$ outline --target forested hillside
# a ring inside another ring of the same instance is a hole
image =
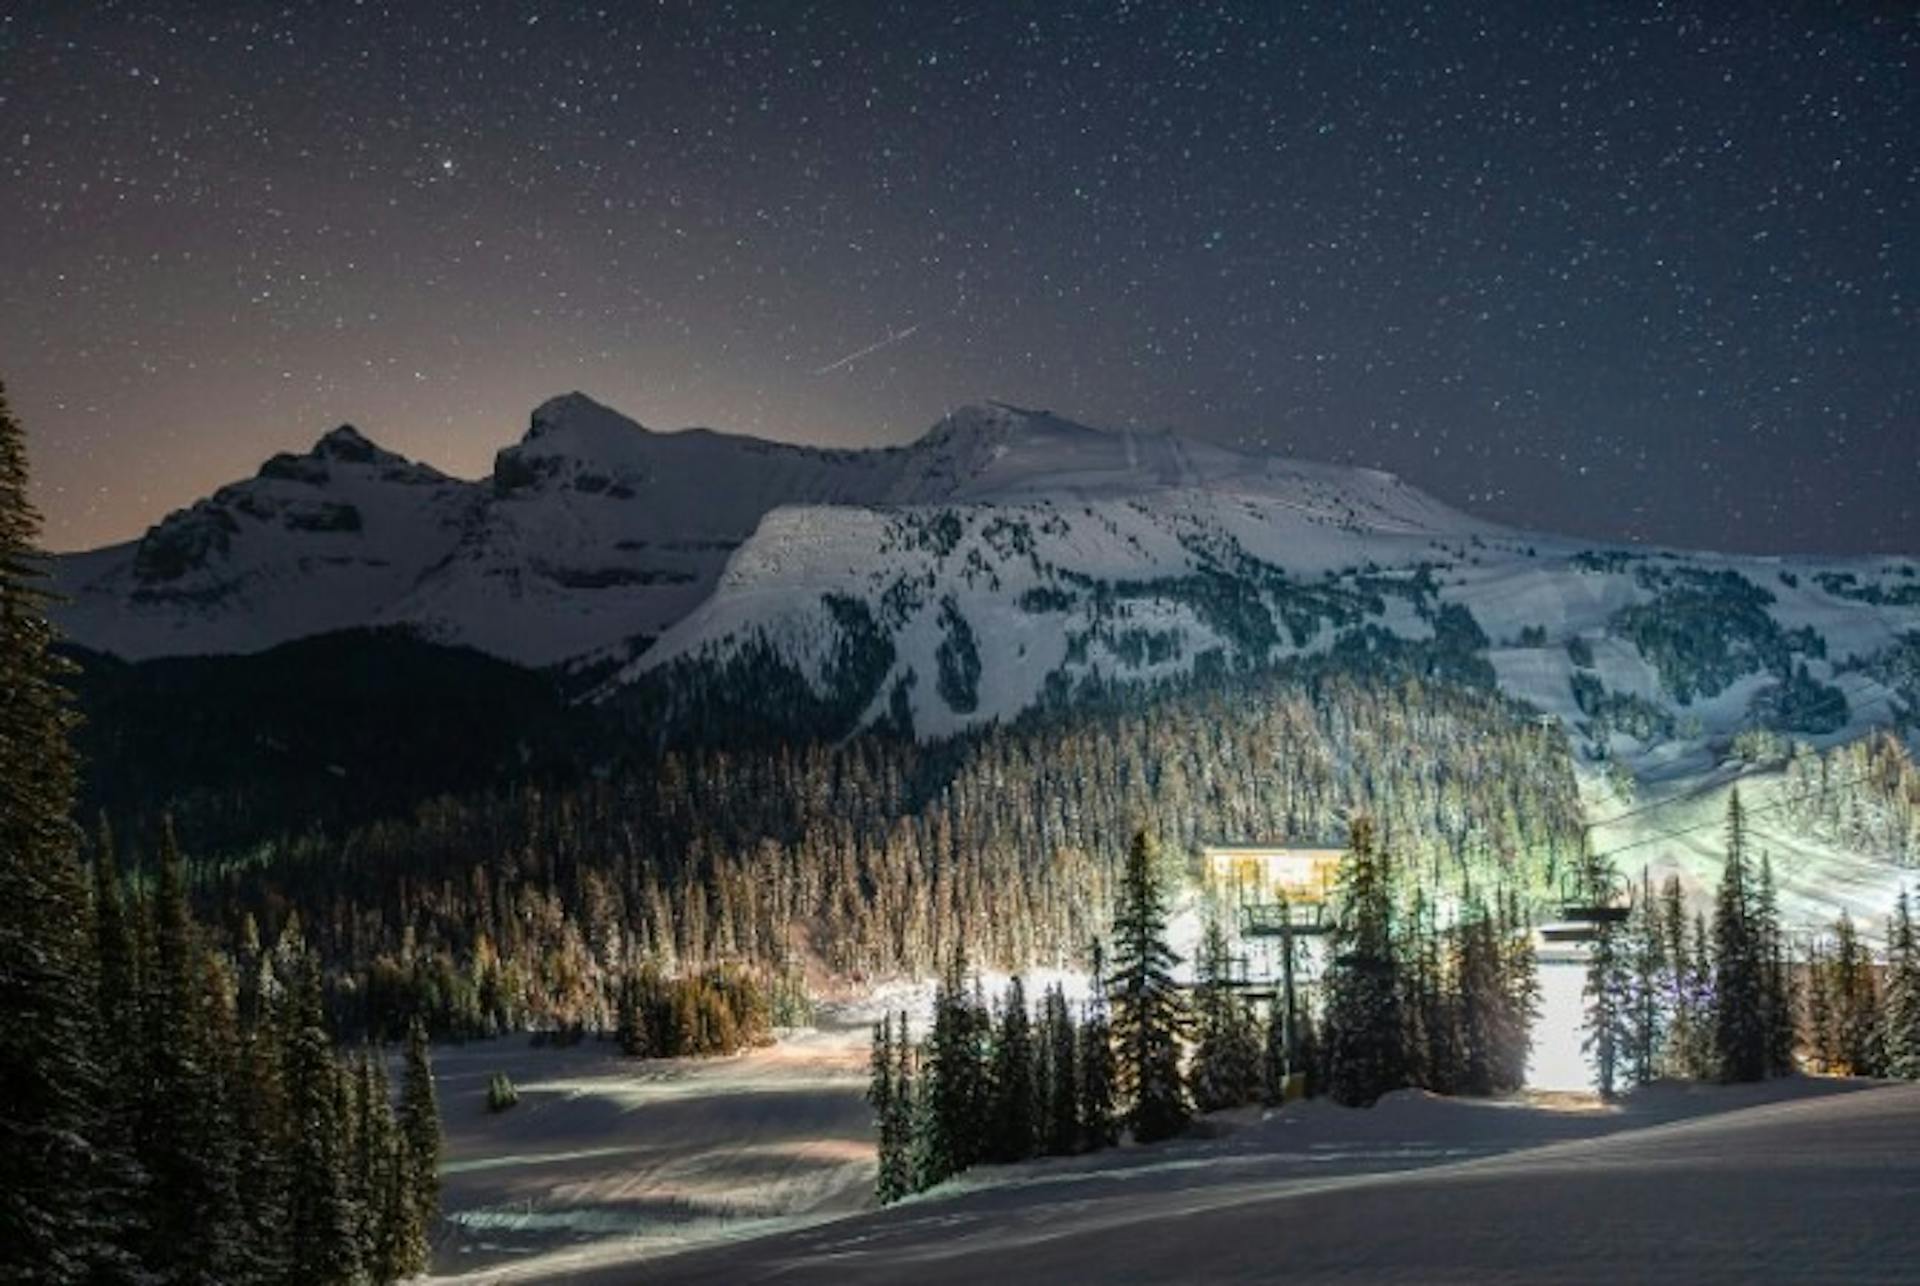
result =
[[[1414,872],[1545,893],[1578,846],[1578,799],[1564,734],[1491,692],[1410,681],[1376,686],[1333,677],[1311,683],[1272,676],[1164,693],[1144,706],[1044,715],[930,746],[882,736],[742,752],[696,750],[637,760],[605,779],[549,792],[527,787],[430,802],[411,815],[335,835],[305,834],[278,839],[246,861],[204,859],[198,881],[207,905],[238,933],[247,916],[269,942],[295,907],[331,971],[340,1020],[391,1034],[419,1011],[441,1032],[475,1033],[525,1027],[614,1029],[622,984],[650,965],[682,976],[736,964],[787,987],[801,970],[860,977],[906,970],[927,975],[958,945],[990,968],[1076,962],[1107,917],[1113,874],[1134,825],[1149,825],[1178,862],[1201,840],[1338,838],[1351,815],[1365,811]]]

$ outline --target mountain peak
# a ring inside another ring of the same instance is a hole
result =
[[[321,436],[309,453],[314,458],[338,462],[363,464],[400,462],[402,458],[379,447],[350,424],[343,424]]]
[[[533,410],[525,441],[532,442],[562,431],[593,436],[608,434],[623,436],[634,432],[647,433],[644,426],[582,392],[575,391],[549,398]]]

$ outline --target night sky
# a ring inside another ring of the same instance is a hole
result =
[[[1391,469],[1459,505],[1509,523],[1616,538],[1745,550],[1920,551],[1920,33],[1910,4],[1483,4],[853,5],[78,4],[32,1],[0,10],[0,374],[34,445],[50,545],[65,549],[118,539],[340,421],[451,472],[479,476],[544,397],[578,387],[657,428],[701,424],[835,446],[904,442],[958,403],[995,397],[1097,423],[1137,425]]]

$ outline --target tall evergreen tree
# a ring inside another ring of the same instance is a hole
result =
[[[1461,917],[1454,934],[1454,976],[1458,990],[1460,1060],[1457,1091],[1475,1096],[1494,1093],[1499,1079],[1500,1050],[1507,997],[1495,924],[1483,901],[1469,890],[1463,901]]]
[[[1707,1062],[1705,1052],[1710,1046],[1710,1030],[1704,1020],[1705,982],[1696,968],[1696,954],[1683,889],[1678,875],[1669,876],[1661,888],[1658,915],[1662,948],[1664,1008],[1668,1021],[1667,1037],[1662,1047],[1661,1074],[1679,1078],[1697,1078]]]
[[[1729,797],[1726,827],[1726,861],[1716,902],[1713,932],[1713,1031],[1719,1079],[1729,1082],[1756,1081],[1768,1074],[1766,968],[1756,927],[1745,834],[1744,812],[1737,789]]]
[[[284,1029],[289,1190],[284,1238],[289,1266],[300,1281],[318,1286],[357,1286],[364,1280],[340,1109],[340,1072],[325,1025],[317,964],[308,961],[295,982]]]
[[[1631,1041],[1632,983],[1625,929],[1605,919],[1597,927],[1590,947],[1584,987],[1586,1035],[1582,1047],[1591,1056],[1596,1089],[1604,1100],[1614,1098],[1622,1075],[1622,1064]],[[1580,862],[1581,900],[1589,906],[1608,905],[1617,877],[1609,862],[1585,849]]]
[[[1114,919],[1115,955],[1110,994],[1119,1093],[1126,1106],[1125,1121],[1137,1141],[1150,1142],[1169,1137],[1185,1127],[1192,1111],[1180,1065],[1180,1042],[1187,1021],[1182,1000],[1171,973],[1180,960],[1166,941],[1167,902],[1156,867],[1156,847],[1144,827],[1136,832],[1123,867]]]
[[[1911,1080],[1920,1079],[1920,944],[1917,944],[1908,895],[1903,887],[1898,897],[1888,931],[1888,963],[1884,1007],[1884,1048],[1886,1072],[1889,1076]]]
[[[365,1049],[353,1060],[353,1118],[350,1188],[359,1220],[360,1257],[374,1280],[385,1280],[385,1258],[391,1235],[385,1225],[391,1214],[386,1189],[392,1177],[392,1155],[397,1145],[397,1128],[382,1060],[375,1050]]]
[[[1518,893],[1510,887],[1501,893],[1498,926],[1498,952],[1502,983],[1494,1072],[1496,1091],[1513,1092],[1525,1084],[1532,1043],[1532,1033],[1541,997],[1536,958],[1529,926],[1522,912]]]
[[[416,1019],[410,1028],[398,1120],[401,1146],[406,1156],[406,1170],[411,1179],[414,1205],[421,1228],[430,1229],[438,1218],[441,1130],[431,1064],[424,1024]]]
[[[235,1096],[236,1136],[240,1142],[236,1176],[254,1272],[261,1281],[275,1283],[288,1278],[286,1235],[291,1187],[291,1135],[284,1070],[291,1041],[287,1025],[293,1017],[287,995],[276,979],[272,985],[255,984],[252,1022],[242,1028],[239,1076]],[[272,960],[264,960],[256,968],[263,973],[272,972]]]
[[[1461,1073],[1458,1049],[1456,1008],[1442,953],[1442,940],[1432,903],[1422,889],[1415,888],[1406,931],[1400,936],[1403,959],[1402,978],[1406,991],[1401,1008],[1406,1022],[1409,1080],[1439,1094],[1455,1092]]]
[[[1107,1002],[1104,949],[1097,939],[1091,946],[1090,987],[1084,1018],[1079,1030],[1076,1054],[1078,1111],[1082,1144],[1091,1151],[1114,1146],[1118,1138],[1116,1099],[1117,1076]]]
[[[903,1119],[900,1078],[900,1048],[909,1043],[904,1021],[897,1041],[895,1036],[892,1015],[888,1013],[873,1029],[868,1102],[874,1108],[877,1138],[876,1197],[882,1205],[896,1202],[911,1191],[911,1136],[898,1132]]]
[[[152,1243],[148,1220],[152,1199],[148,1178],[138,1159],[137,1144],[141,1138],[148,1079],[147,1048],[142,1033],[140,948],[124,884],[118,870],[112,830],[103,816],[99,828],[94,866],[94,891],[98,1058],[102,1130],[98,1143],[110,1163],[101,1168],[103,1204],[115,1212],[116,1243],[131,1255]]]
[[[886,1133],[893,1142],[889,1187],[903,1196],[912,1191],[914,1178],[913,1140],[917,1111],[916,1055],[910,1032],[908,1012],[904,1008],[899,1012],[894,1053],[894,1067]]]
[[[240,1200],[233,1181],[237,1158],[227,1090],[217,1065],[220,1039],[237,1040],[222,997],[209,993],[205,953],[187,905],[183,862],[169,821],[163,828],[153,904],[153,953],[144,1008],[148,1097],[141,1131],[143,1163],[153,1182],[146,1263],[172,1283],[216,1283],[232,1279],[245,1237]]]
[[[1591,947],[1584,986],[1586,1031],[1582,1049],[1591,1055],[1595,1087],[1603,1099],[1614,1099],[1633,1042],[1632,973],[1621,930],[1615,925],[1601,924]]]
[[[1637,1086],[1655,1079],[1666,1030],[1666,968],[1658,907],[1649,874],[1643,868],[1642,878],[1626,927],[1626,965],[1630,975],[1630,998],[1626,1024],[1627,1036],[1626,1060],[1628,1079]]]
[[[1023,979],[1018,974],[1011,978],[999,1004],[999,1021],[992,1048],[989,1158],[1003,1164],[1033,1156],[1036,1134],[1038,1091],[1035,1078],[1036,1053]]]
[[[1770,855],[1762,853],[1754,899],[1751,931],[1761,971],[1762,993],[1762,1019],[1766,1072],[1770,1076],[1790,1075],[1795,1069],[1794,1051],[1797,1039],[1793,982],[1785,936],[1781,923]]]
[[[1079,1150],[1080,1134],[1077,1034],[1064,991],[1057,983],[1044,992],[1041,1023],[1036,1046],[1040,1102],[1038,1147],[1045,1155],[1069,1155]]]
[[[105,1208],[104,1195],[121,1187],[114,1173],[126,1164],[109,1149],[110,1125],[100,1107],[104,1076],[96,1059],[93,918],[71,818],[75,792],[75,761],[69,737],[74,721],[61,680],[65,666],[54,656],[38,551],[39,518],[28,500],[28,465],[23,431],[13,418],[0,387],[0,909],[0,1107],[0,1279],[25,1285],[82,1281],[124,1265],[125,1212]]]
[[[1376,851],[1371,822],[1360,818],[1351,828],[1348,852],[1341,863],[1337,893],[1340,918],[1333,939],[1333,958],[1327,981],[1326,1037],[1329,1090],[1335,1101],[1350,1106],[1368,1106],[1382,1094],[1406,1084],[1406,1056],[1399,1002],[1398,956],[1395,947],[1391,870],[1386,854]]]
[[[1195,1048],[1189,1077],[1196,1107],[1203,1112],[1217,1111],[1250,1103],[1261,1089],[1261,1055],[1253,1022],[1242,997],[1233,987],[1229,949],[1223,929],[1217,920],[1210,920],[1198,954],[1193,1001]]]
[[[915,1143],[915,1188],[923,1191],[972,1166],[984,1155],[987,1109],[990,1102],[985,1062],[987,1022],[967,984],[965,950],[956,947],[936,989],[932,1029],[924,1055],[919,1120]]]
[[[1826,969],[1830,1032],[1826,1042],[1828,1071],[1851,1076],[1873,1076],[1882,1073],[1882,1023],[1871,958],[1848,915],[1843,912],[1834,926],[1834,948]]]

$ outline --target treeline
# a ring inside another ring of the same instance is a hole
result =
[[[246,1283],[354,1286],[412,1275],[425,1266],[427,1229],[436,1216],[439,1131],[423,1041],[415,1040],[398,1113],[375,1058],[340,1059],[324,1019],[318,964],[289,936],[281,958],[246,960],[211,950],[188,910],[181,865],[167,842],[141,896],[131,898],[113,868],[110,842],[90,874],[82,862],[72,817],[77,775],[63,662],[54,655],[33,547],[39,521],[28,504],[24,438],[0,395],[0,909],[0,1263],[0,1279],[12,1283]]]
[[[1770,859],[1752,854],[1738,791],[1730,795],[1726,824],[1726,862],[1711,918],[1688,911],[1677,876],[1657,893],[1644,875],[1624,924],[1601,932],[1594,945],[1587,986],[1588,1014],[1597,1083],[1603,1094],[1663,1077],[1739,1082],[1789,1074],[1804,1066],[1827,1074],[1920,1078],[1920,966],[1907,897],[1903,891],[1889,925],[1886,968],[1879,969],[1847,915],[1837,919],[1829,941],[1817,942],[1803,959],[1795,959],[1782,929]]]
[[[1910,866],[1920,865],[1920,773],[1901,738],[1883,729],[1866,738],[1821,752],[1801,743],[1790,753],[1781,789],[1785,816],[1792,825],[1838,846]]]
[[[1493,693],[1410,682],[1378,689],[1334,679],[1305,685],[1271,677],[1167,696],[1150,708],[1034,718],[933,746],[866,736],[841,745],[669,754],[572,791],[517,791],[426,805],[409,819],[357,829],[341,841],[302,835],[265,846],[247,861],[203,862],[198,871],[203,906],[236,936],[250,914],[269,937],[296,909],[327,966],[331,1003],[345,1030],[391,1037],[420,1015],[435,1033],[469,1037],[519,1029],[615,1031],[622,989],[645,968],[676,978],[732,966],[752,975],[778,1013],[803,967],[851,978],[937,972],[956,950],[996,970],[1071,963],[1105,926],[1125,834],[1136,816],[1152,816],[1156,839],[1180,853],[1224,836],[1316,839],[1339,831],[1348,812],[1366,811],[1395,842],[1409,880],[1551,888],[1556,855],[1577,851],[1578,801],[1564,736]]]
[[[1123,1129],[1141,1143],[1173,1137],[1195,1114],[1325,1092],[1346,1105],[1368,1105],[1390,1090],[1411,1086],[1452,1093],[1489,1094],[1514,1090],[1523,1082],[1535,989],[1531,951],[1515,898],[1501,897],[1496,911],[1469,895],[1459,921],[1442,931],[1416,895],[1413,915],[1401,918],[1393,866],[1363,821],[1355,825],[1341,871],[1339,924],[1318,1011],[1304,994],[1295,1013],[1277,1000],[1264,1017],[1253,1012],[1233,977],[1226,936],[1217,921],[1207,927],[1189,995],[1173,979],[1180,961],[1167,943],[1167,900],[1150,834],[1138,831],[1121,872],[1113,918],[1114,957],[1110,973],[1095,943],[1089,999],[1077,1017],[1060,988],[1047,990],[1035,1021],[1018,974],[991,1007],[977,976],[969,984],[962,952],[941,973],[929,1035],[916,1046],[904,1011],[874,1027],[870,1092],[878,1136],[877,1194],[883,1203],[923,1190],[973,1166],[1100,1149],[1117,1141]]]
[[[1396,1089],[1412,1087],[1447,1094],[1486,1095],[1514,1091],[1523,1086],[1539,992],[1529,918],[1519,894],[1498,889],[1490,901],[1472,884],[1463,885],[1452,900],[1455,913],[1443,923],[1435,893],[1408,878],[1365,820],[1356,823],[1336,889],[1337,918],[1323,990],[1325,1031],[1318,1062],[1301,1068],[1338,1103],[1361,1107]]]
[[[269,952],[253,942],[232,957],[211,948],[188,910],[179,855],[167,836],[150,893],[131,897],[116,873],[110,839],[103,839],[94,869],[97,1011],[107,1040],[100,1057],[99,1101],[110,1145],[125,1151],[121,1182],[106,1193],[119,1245],[158,1281],[242,1283],[371,1283],[396,1281],[424,1270],[438,1206],[440,1127],[424,1030],[411,1030],[397,1111],[381,1050],[338,1053],[325,1009],[319,963],[290,929]]]

